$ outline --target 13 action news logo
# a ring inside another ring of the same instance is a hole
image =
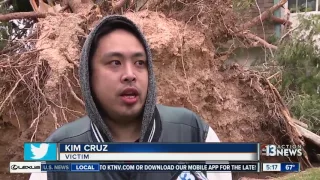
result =
[[[56,160],[57,156],[57,145],[54,143],[25,143],[24,146],[24,160],[29,161],[52,161]]]
[[[283,156],[287,157],[292,156],[302,156],[302,149],[301,145],[262,145],[261,148],[261,154],[265,156]]]

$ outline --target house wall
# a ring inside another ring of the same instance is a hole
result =
[[[244,23],[253,19],[253,18],[257,17],[262,13],[267,10],[274,5],[274,1],[276,0],[255,0],[251,6],[250,8],[247,8],[242,11],[237,10],[239,17],[238,17],[240,21],[239,23]],[[262,22],[260,22],[250,29],[250,31],[262,38],[266,37],[267,38],[270,36],[275,34],[275,25],[267,20],[266,20],[261,23]]]
[[[289,19],[292,23],[292,28],[294,28],[298,26],[299,25],[299,21],[298,16],[300,15],[305,16],[316,15],[320,15],[320,9],[318,9],[318,11],[305,12],[299,13],[289,13],[291,14],[281,13],[283,14],[282,18],[289,18]],[[288,8],[288,3],[287,3],[283,6],[286,8]]]
[[[263,24],[260,23],[251,29],[251,31],[258,35],[258,36],[263,38],[265,37],[266,39],[271,36],[275,34],[275,24],[267,20],[263,22]],[[252,17],[256,17],[260,15],[260,13],[261,13],[267,10],[274,5],[274,0],[256,0],[258,7],[257,6],[253,6],[251,11]],[[260,11],[259,13],[259,9],[260,7]]]
[[[266,49],[262,47],[254,47],[250,48],[238,48],[234,51],[233,56],[229,57],[225,64],[229,64],[236,63],[243,66],[247,69],[251,66],[256,63],[260,64],[265,61],[266,55]],[[250,9],[243,13],[249,15],[246,17],[242,17],[241,23],[246,22],[253,19],[253,18],[259,16],[261,12],[262,13],[267,10],[274,5],[274,0],[256,0],[258,7],[254,3],[253,5]],[[268,40],[270,36],[276,35],[275,34],[275,24],[267,20],[262,23],[259,23],[250,29],[253,33],[264,39]]]
[[[294,28],[299,25],[299,21],[298,16],[301,15],[305,16],[316,15],[320,15],[320,12],[307,12],[305,13],[294,13],[290,14],[289,20],[292,22],[292,28]]]
[[[263,62],[265,57],[265,52],[264,48],[260,48],[254,47],[256,48],[240,48],[235,51],[234,56],[231,56],[227,63],[235,62],[244,66],[248,68],[254,63],[259,62]],[[281,8],[281,18],[288,19],[292,22],[291,28],[296,28],[299,24],[299,20],[298,16],[301,15],[305,16],[316,15],[320,15],[320,7],[318,12],[312,11],[314,12],[296,13],[290,13],[285,9],[289,7],[286,3],[284,7],[285,8]],[[271,36],[276,34],[276,25],[265,20],[264,25],[265,36],[267,40]],[[262,12],[268,9],[274,5],[275,0],[257,0],[261,12]],[[251,30],[264,39],[263,29],[261,23],[252,28]],[[251,17],[246,17],[246,21],[247,20],[254,17],[259,16],[259,9],[255,7],[250,9]],[[320,48],[320,34],[313,37],[317,44]],[[289,30],[281,25],[282,30],[280,36],[285,34]],[[304,34],[309,33],[306,31],[300,33]]]

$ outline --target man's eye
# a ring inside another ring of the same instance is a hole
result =
[[[146,62],[142,60],[138,61],[137,60],[135,64],[139,66],[145,66]]]
[[[111,66],[112,65],[116,65],[115,66],[121,65],[121,62],[118,60],[114,60],[110,61]]]

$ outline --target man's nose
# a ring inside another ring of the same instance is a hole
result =
[[[123,75],[121,79],[122,82],[124,83],[128,82],[127,83],[129,82],[130,83],[134,81],[136,81],[136,76],[134,72],[134,67],[131,67],[133,66],[129,64],[125,66]]]

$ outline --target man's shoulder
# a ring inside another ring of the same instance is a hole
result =
[[[174,124],[181,124],[189,126],[196,128],[199,128],[199,126],[203,126],[201,127],[205,129],[209,127],[208,126],[207,123],[200,118],[196,113],[186,108],[182,107],[165,106],[165,105],[158,104],[157,106],[158,112],[159,110],[160,117],[163,122],[166,122]]]
[[[51,142],[85,142],[88,138],[88,132],[89,134],[91,129],[90,122],[91,122],[88,116],[84,116],[84,117],[78,119],[72,122],[65,124],[59,128],[54,131],[47,139],[46,141]]]

